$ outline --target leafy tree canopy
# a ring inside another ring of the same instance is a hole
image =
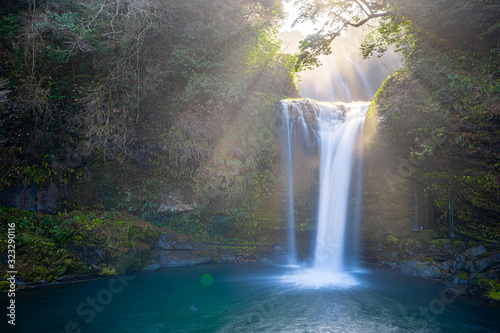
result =
[[[324,22],[321,30],[316,34],[308,36],[301,44],[301,53],[299,57],[298,66],[310,67],[319,65],[317,59],[320,54],[328,54],[332,52],[330,44],[349,27],[358,27],[368,24],[378,26],[376,33],[372,33],[363,47],[363,56],[368,56],[376,52],[385,52],[390,45],[395,45],[400,50],[405,50],[408,55],[416,39],[423,37],[432,39],[435,44],[441,47],[482,48],[488,48],[498,45],[500,33],[500,1],[488,0],[344,0],[340,1],[332,0],[308,0],[304,1],[290,0],[298,5],[301,9],[301,13],[295,22],[300,22],[308,20]]]

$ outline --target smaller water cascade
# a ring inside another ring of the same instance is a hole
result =
[[[453,208],[453,204],[450,197],[449,198],[449,216],[450,230],[450,234],[449,236],[453,238],[454,236],[455,238],[454,231],[454,223]]]
[[[287,264],[294,265],[297,263],[297,256],[295,234],[294,185],[294,179],[299,170],[305,167],[309,172],[311,168],[311,158],[301,159],[297,157],[299,149],[311,154],[314,152],[316,141],[314,131],[308,127],[314,120],[312,115],[296,105],[292,103],[282,103],[281,106],[282,131],[283,157],[283,162],[286,167],[286,182],[288,192],[287,205],[287,219],[288,223],[287,242],[287,249],[288,257]]]
[[[413,188],[414,204],[414,220],[413,231],[420,231],[419,224],[419,217],[418,210],[419,208],[418,203],[418,199],[415,188]]]
[[[296,248],[295,241],[295,226],[294,205],[293,188],[294,190],[293,181],[293,177],[292,150],[291,145],[292,147],[291,133],[293,129],[290,119],[288,110],[282,107],[282,118],[284,123],[283,126],[285,129],[284,133],[287,144],[285,151],[285,157],[287,166],[288,176],[288,208],[287,206],[288,232],[287,236],[288,252],[290,257],[289,264],[296,264],[297,258]]]

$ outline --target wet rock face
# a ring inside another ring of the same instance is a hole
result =
[[[382,247],[372,249],[369,253],[365,253],[365,259],[398,270],[402,273],[420,277],[440,279],[448,283],[461,294],[476,295],[491,300],[500,301],[500,250],[494,246],[486,246],[482,244],[467,248],[458,248],[447,244],[440,247],[432,246],[416,247],[411,251],[394,251],[390,252]]]
[[[293,259],[291,255],[284,250],[281,246],[275,246],[273,249],[272,258],[272,262],[276,264],[284,265],[291,264],[293,263]]]
[[[386,260],[379,261],[382,264],[388,264],[393,269],[398,268],[402,273],[423,277],[442,278],[452,276],[463,272],[468,274],[475,274],[483,272],[494,266],[500,266],[500,252],[481,252],[481,255],[472,256],[466,256],[470,249],[464,253],[461,253],[455,256],[446,255],[438,256],[434,258],[426,257],[413,258],[410,256],[401,257],[397,252],[379,254]],[[444,260],[445,257],[449,259]]]
[[[189,266],[208,262],[213,259],[206,253],[210,248],[191,239],[183,240],[179,235],[169,234],[166,233],[161,235],[156,245],[158,265],[158,268],[165,267]]]
[[[159,267],[169,267],[190,266],[209,262],[213,258],[209,257],[200,256],[190,251],[183,252],[165,251],[159,251]]]
[[[441,277],[447,272],[444,270],[435,263],[424,262],[413,259],[411,260],[401,262],[395,266],[399,268],[403,273],[411,275],[432,278]]]
[[[183,235],[170,231],[160,235],[156,243],[155,248],[150,259],[151,264],[143,269],[150,271],[170,267],[189,266],[206,263],[242,263],[259,262],[267,264],[275,263],[275,260],[268,259],[280,254],[286,255],[286,252],[279,246],[273,250],[272,245],[259,245],[255,246],[214,244],[204,244]]]
[[[197,204],[192,202],[186,202],[188,201],[184,196],[180,194],[180,190],[178,189],[168,194],[161,202],[158,209],[158,213],[181,212],[186,212],[191,211],[196,208]]]
[[[44,187],[31,186],[27,187],[23,186],[18,186],[0,191],[0,205],[8,207],[14,207],[20,210],[28,210],[43,213],[56,214],[58,207],[58,201],[63,200],[70,201],[72,197],[72,190],[68,187],[58,187],[55,183],[51,183]]]
[[[487,252],[484,246],[484,245],[481,244],[477,246],[469,249],[465,252],[465,255],[471,257],[476,257],[481,255]]]
[[[157,249],[167,251],[195,251],[203,249],[203,245],[200,244],[193,240],[180,241],[168,234],[163,234],[160,238],[157,243]]]

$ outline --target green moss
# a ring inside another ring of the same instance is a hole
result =
[[[500,283],[497,278],[491,278],[487,277],[485,273],[480,273],[482,274],[478,274],[475,278],[475,283],[479,286],[485,289],[486,291],[485,295],[489,298],[496,301],[500,301]]]
[[[104,267],[100,273],[98,274],[102,276],[117,275],[117,271],[116,271],[115,267]]]
[[[396,237],[392,235],[388,235],[387,238],[387,242],[392,243],[394,245],[398,245],[399,243],[399,239]]]
[[[437,248],[442,249],[444,248],[451,243],[449,239],[434,239],[430,241],[431,243],[432,244],[436,246]]]
[[[496,301],[500,301],[500,282],[496,278],[494,279],[484,279],[481,281],[483,286],[484,286],[488,289],[487,296],[489,298]]]
[[[435,261],[433,259],[426,256],[421,256],[419,259],[421,262],[434,265],[435,263]]]
[[[491,299],[496,301],[500,301],[500,291],[490,291],[487,295],[487,297]]]
[[[462,249],[460,248],[465,248],[465,242],[458,240],[453,240],[452,244],[453,248]]]
[[[80,263],[71,263],[67,265],[66,270],[67,274],[78,275],[84,275],[88,273],[88,269],[87,268],[84,264]]]
[[[420,244],[421,244],[420,240],[416,238],[410,238],[408,239],[407,239],[405,243],[407,247],[415,247]]]
[[[144,266],[143,258],[139,258],[132,255],[125,255],[124,257],[123,255],[115,265],[114,270],[121,273],[126,273],[139,270],[140,269]]]
[[[105,275],[111,275],[121,271],[132,271],[141,269],[148,258],[160,233],[159,229],[136,217],[128,214],[93,211],[75,211],[70,214],[47,215],[4,208],[0,207],[0,219],[9,223],[16,223],[16,230],[19,236],[17,246],[17,253],[19,260],[19,278],[27,285],[43,280],[50,282],[56,277],[64,276],[69,277],[86,276],[97,273],[90,268],[94,265],[105,268],[98,274]],[[6,242],[0,242],[0,251],[5,252],[6,248]],[[6,224],[2,223],[0,227],[0,232],[7,233]]]
[[[433,230],[424,230],[420,232],[418,238],[424,241],[430,241],[430,240],[438,238],[439,236],[437,232]]]
[[[461,272],[458,276],[459,279],[462,280],[468,280],[468,276],[467,273],[463,272]]]

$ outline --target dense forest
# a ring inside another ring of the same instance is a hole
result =
[[[99,204],[108,209],[126,209],[143,213],[154,212],[160,205],[158,194],[178,190],[202,201],[212,196],[227,201],[250,181],[246,176],[259,165],[260,151],[265,148],[264,137],[271,128],[256,123],[259,110],[269,108],[269,102],[284,96],[297,96],[294,80],[295,57],[281,54],[275,26],[280,18],[281,7],[273,1],[244,1],[227,3],[223,1],[115,1],[24,1],[14,1],[2,7],[2,78],[4,102],[1,188],[5,189],[17,185],[43,187],[53,183],[59,185],[85,181],[86,177],[92,177],[92,188],[78,190],[73,194],[61,197],[57,205],[41,209],[53,212],[78,206]],[[249,136],[242,145],[242,132]],[[219,169],[228,165],[223,176]],[[125,192],[129,202],[123,202]]]
[[[104,212],[128,212],[161,226],[167,225],[185,234],[206,240],[232,242],[236,234],[256,234],[255,212],[274,183],[272,172],[279,156],[274,138],[272,102],[287,96],[298,96],[295,81],[295,56],[281,54],[276,27],[282,14],[281,7],[276,1],[31,1],[3,1],[1,8],[1,76],[2,88],[0,189],[2,205],[27,211],[2,208],[2,229],[12,220],[18,221],[18,254],[26,256],[23,279],[37,281],[83,272],[107,272],[108,268],[83,264],[74,258],[75,247],[112,246],[105,251],[110,257],[118,257],[135,247],[135,232],[142,235],[133,216],[119,217]],[[44,260],[55,263],[48,269],[38,267],[36,263]],[[268,219],[273,213],[264,211],[262,219]],[[32,212],[53,214],[44,216]],[[157,232],[150,242],[158,238]]]
[[[229,245],[279,244],[281,230],[285,228],[284,205],[286,190],[280,168],[280,147],[277,132],[277,100],[300,97],[296,84],[301,71],[318,66],[318,55],[334,52],[330,44],[350,27],[367,27],[360,51],[364,57],[377,57],[391,49],[400,53],[404,65],[377,92],[367,118],[365,141],[365,181],[363,189],[363,231],[366,257],[378,262],[406,262],[398,267],[405,271],[411,260],[429,263],[429,254],[421,248],[435,247],[439,264],[478,244],[493,252],[498,251],[500,232],[500,0],[396,0],[294,1],[302,10],[296,22],[327,19],[322,30],[303,39],[298,55],[282,54],[278,28],[285,14],[280,0],[113,0],[32,0],[2,1],[0,8],[0,212],[2,233],[8,220],[18,222],[19,256],[26,255],[23,280],[26,284],[96,274],[112,274],[121,269],[138,269],[151,263],[150,256],[160,235],[168,229],[173,238]],[[488,291],[491,299],[500,299],[499,260],[494,260],[477,272],[463,267],[441,268],[435,276],[459,276]],[[298,231],[306,234],[314,228],[314,221],[300,216],[311,216],[316,203],[304,203],[297,215]],[[211,259],[228,256],[226,247],[210,253]],[[414,221],[415,203],[420,207],[420,220]],[[106,254],[92,261],[98,247]],[[414,224],[426,232],[411,233]]]

